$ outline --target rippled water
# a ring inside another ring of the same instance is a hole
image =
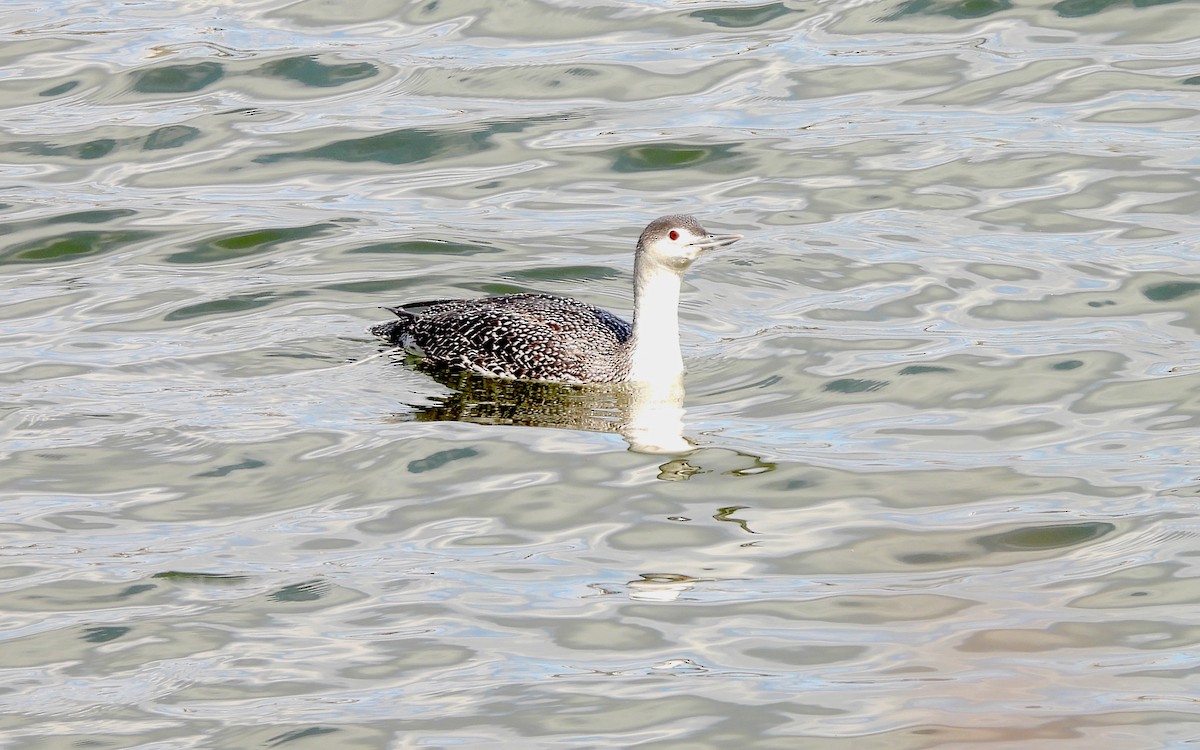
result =
[[[1190,747],[1200,733],[1196,501],[1200,498],[1200,262],[1197,245],[1200,38],[1196,2],[909,0],[900,3],[542,2],[9,2],[0,18],[0,225],[4,514],[0,531],[0,736],[9,748],[488,747],[749,748]],[[629,403],[594,391],[433,377],[381,352],[365,329],[398,301],[520,290],[564,292],[627,314],[632,242],[649,218],[680,210],[747,239],[691,269],[683,296],[688,454],[648,454],[622,425]]]

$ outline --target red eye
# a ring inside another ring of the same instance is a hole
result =
[[[670,240],[674,241],[678,240],[680,236],[678,231],[672,229],[669,233]]]

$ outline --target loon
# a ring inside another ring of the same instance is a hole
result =
[[[404,304],[386,308],[399,319],[373,326],[370,332],[433,364],[500,378],[568,383],[663,382],[681,377],[684,370],[679,346],[678,305],[682,274],[702,253],[737,242],[739,235],[711,235],[690,215],[667,215],[653,220],[642,233],[636,246],[634,266],[634,308],[632,325],[606,310],[566,297],[531,292],[473,299],[448,299]]]

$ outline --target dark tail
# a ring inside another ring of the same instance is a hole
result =
[[[395,314],[398,319],[374,325],[369,329],[370,333],[386,340],[393,345],[399,345],[402,337],[409,329],[416,316],[401,307],[386,307],[382,308]]]

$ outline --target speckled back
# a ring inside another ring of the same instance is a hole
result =
[[[405,305],[394,310],[400,319],[377,327],[372,331],[407,349],[418,350],[431,362],[501,377],[570,382],[617,382],[630,370],[627,349],[632,325],[604,310],[569,298],[540,294],[517,294],[469,300],[443,300]]]

